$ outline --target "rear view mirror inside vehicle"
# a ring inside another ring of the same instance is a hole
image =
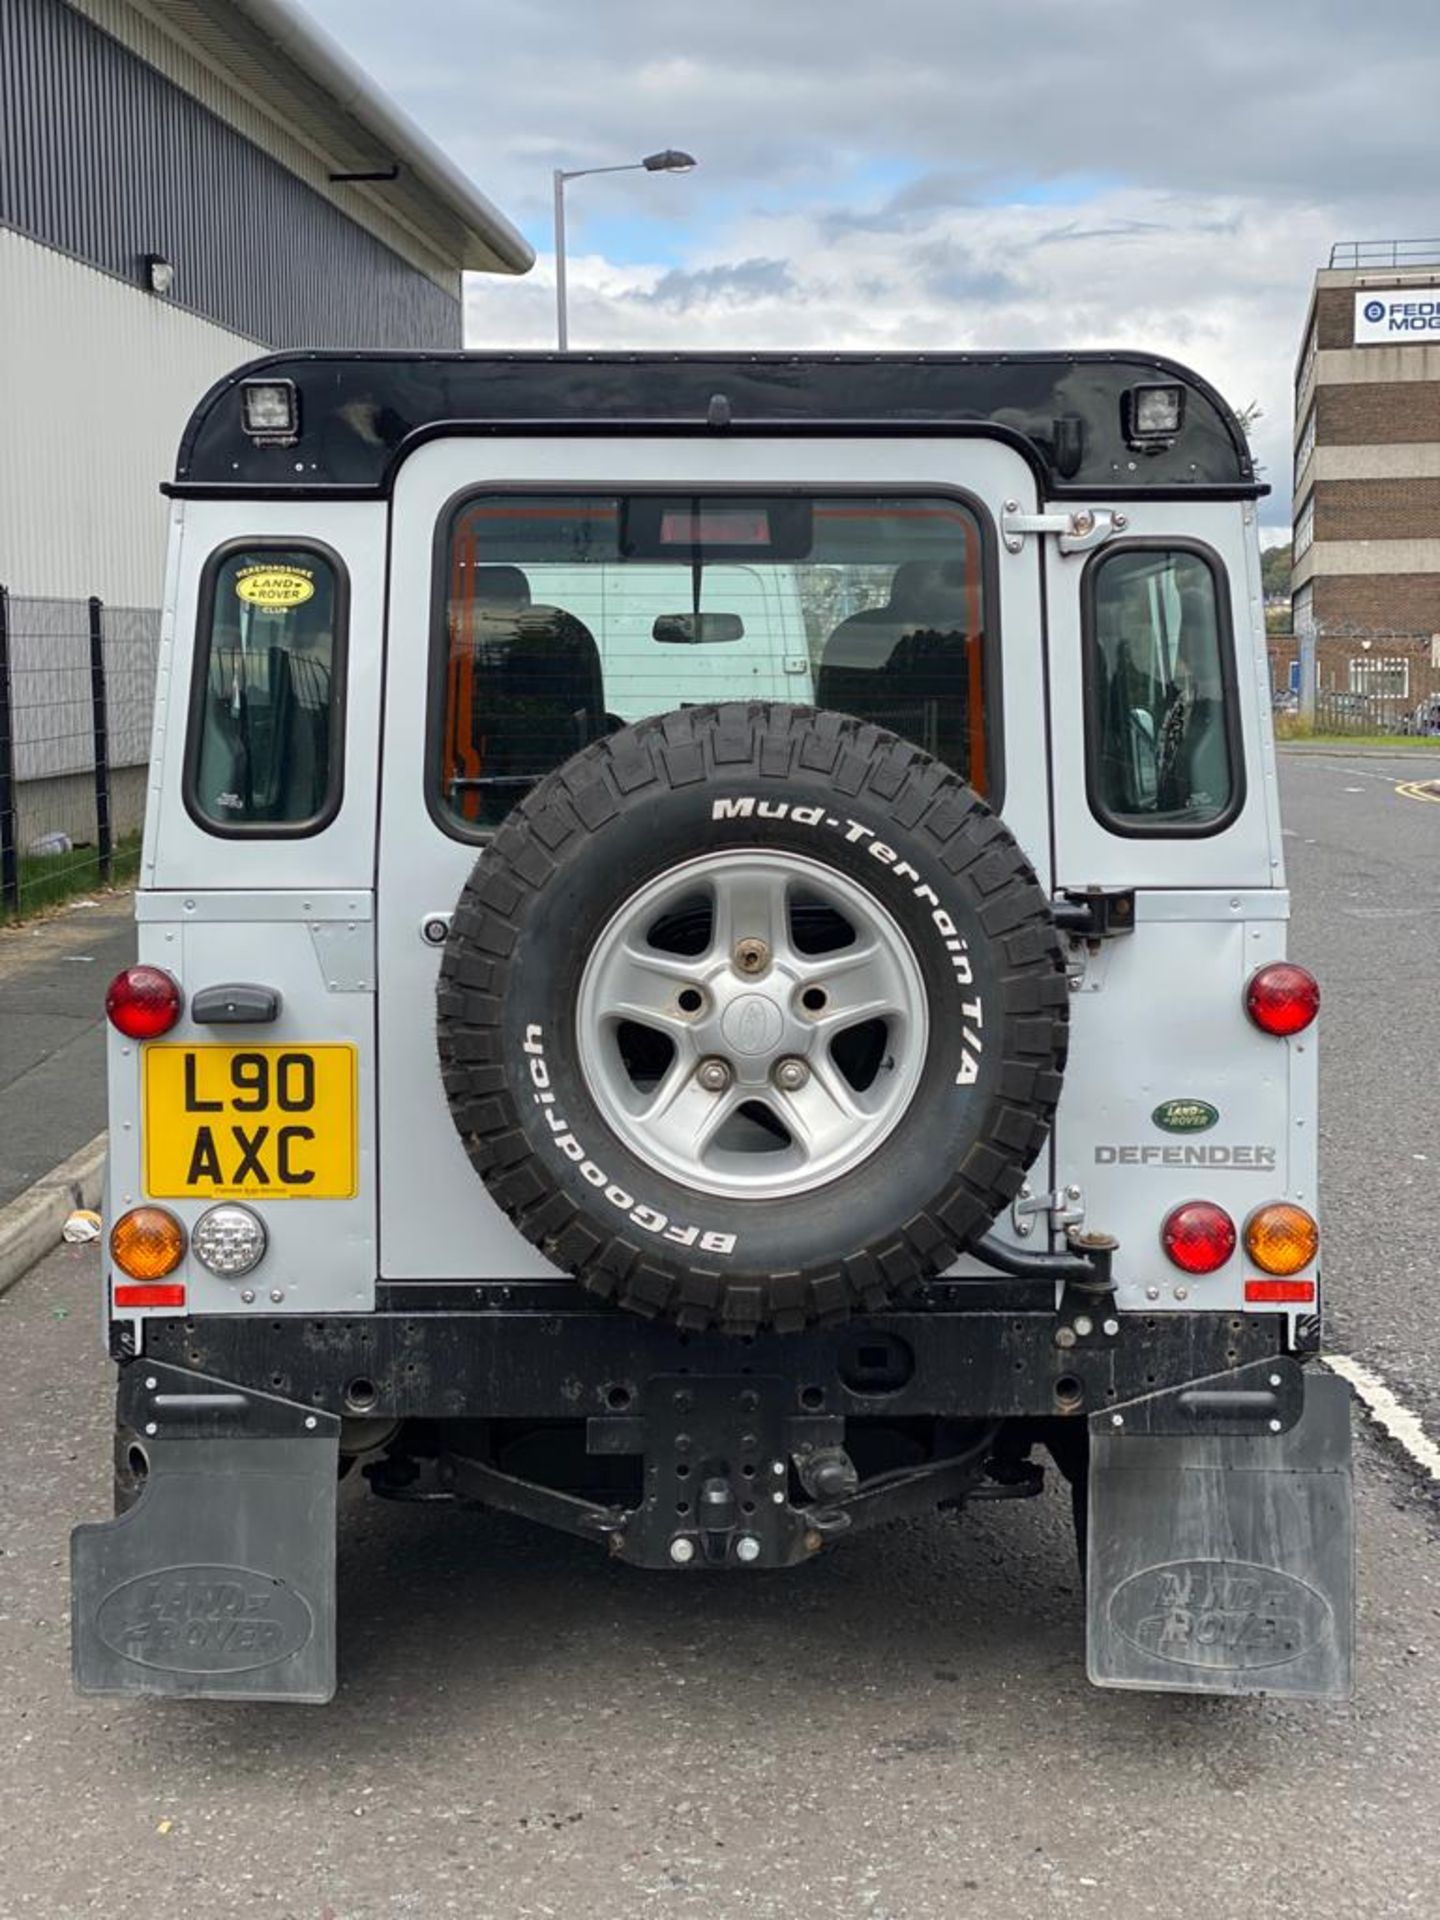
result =
[[[735,642],[744,637],[744,622],[738,614],[721,612],[663,614],[657,616],[652,627],[652,639],[661,643],[690,645]]]

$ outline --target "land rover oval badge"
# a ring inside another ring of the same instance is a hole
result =
[[[1207,1130],[1218,1122],[1220,1115],[1217,1108],[1205,1101],[1196,1099],[1170,1099],[1157,1106],[1152,1113],[1153,1123],[1160,1129],[1170,1133],[1193,1133]]]

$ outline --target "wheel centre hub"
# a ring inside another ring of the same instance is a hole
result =
[[[778,1004],[768,995],[752,991],[739,994],[726,1006],[719,1023],[727,1045],[737,1054],[750,1058],[772,1053],[780,1044],[786,1025],[784,1014]]]

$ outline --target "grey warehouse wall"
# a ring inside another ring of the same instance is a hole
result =
[[[59,0],[2,0],[0,27],[0,222],[137,286],[145,253],[160,253],[176,266],[172,302],[235,332],[277,347],[456,347],[462,344],[461,300],[447,293],[211,112]]]

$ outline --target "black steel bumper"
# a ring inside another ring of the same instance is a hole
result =
[[[327,1411],[410,1419],[578,1419],[631,1411],[656,1376],[690,1374],[705,1380],[759,1378],[783,1386],[788,1412],[849,1418],[929,1416],[958,1419],[1079,1416],[1166,1386],[1178,1386],[1263,1358],[1287,1359],[1287,1320],[1282,1314],[1116,1314],[1104,1303],[1078,1298],[1055,1312],[1053,1288],[1017,1290],[959,1282],[934,1287],[922,1308],[796,1334],[686,1334],[609,1307],[578,1290],[541,1282],[482,1287],[389,1287],[381,1311],[359,1316],[225,1316],[149,1322],[145,1357]]]
[[[915,1311],[799,1335],[683,1335],[577,1296],[527,1286],[487,1289],[462,1312],[419,1301],[358,1317],[226,1317],[150,1323],[147,1353],[121,1365],[118,1425],[144,1453],[145,1489],[131,1512],[73,1535],[74,1659],[82,1690],[321,1700],[334,1688],[334,1493],[345,1417],[428,1423],[452,1435],[437,1460],[443,1489],[599,1539],[614,1555],[648,1566],[786,1566],[813,1556],[838,1534],[918,1508],[977,1496],[998,1435],[1018,1421],[1083,1479],[1088,1459],[1091,1674],[1098,1683],[1224,1691],[1343,1692],[1350,1652],[1348,1409],[1340,1382],[1310,1373],[1287,1347],[1283,1315],[1114,1315],[1102,1301],[1002,1307],[959,1282]],[[500,1470],[445,1423],[560,1422],[582,1436],[584,1458],[635,1463],[628,1495],[584,1497]],[[920,1467],[857,1481],[846,1448],[862,1425],[928,1421],[943,1441]]]

